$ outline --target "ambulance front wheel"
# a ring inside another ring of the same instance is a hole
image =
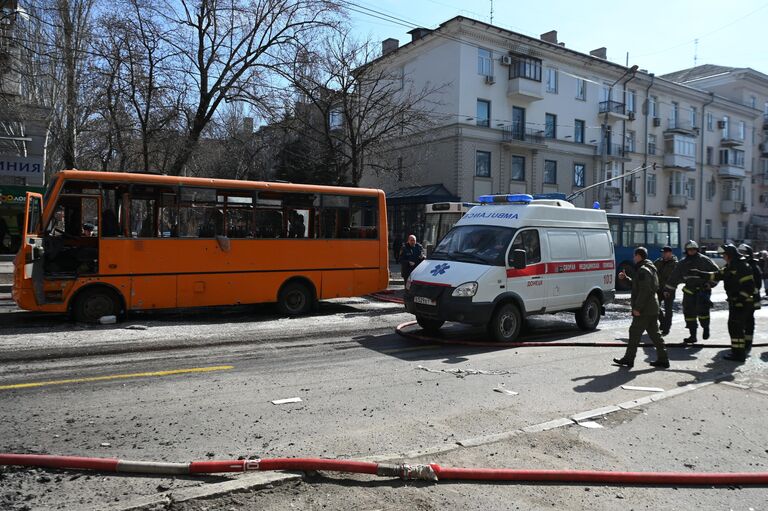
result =
[[[581,308],[576,314],[576,322],[579,328],[586,331],[591,331],[596,329],[600,320],[601,312],[601,304],[599,299],[593,294],[586,299]]]
[[[522,324],[522,316],[518,307],[510,302],[499,307],[493,315],[488,326],[488,332],[491,338],[496,341],[506,343],[514,342],[518,337]]]
[[[445,322],[442,320],[431,319],[421,316],[416,316],[416,320],[420,327],[428,333],[433,334],[438,332],[438,331]]]

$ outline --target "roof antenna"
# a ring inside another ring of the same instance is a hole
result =
[[[695,46],[694,51],[694,67],[698,66],[697,65],[698,57],[698,43],[699,41],[697,37],[696,39],[694,39]]]
[[[494,18],[493,0],[490,0],[490,23],[492,26]]]

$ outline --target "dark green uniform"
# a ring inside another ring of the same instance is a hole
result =
[[[734,256],[731,261],[725,267],[714,272],[696,272],[714,282],[723,280],[729,306],[728,328],[731,340],[731,356],[727,357],[733,360],[746,361],[746,355],[745,326],[748,315],[754,312],[754,298],[755,288],[753,271],[746,259],[740,256]]]
[[[660,303],[663,307],[659,314],[659,319],[661,331],[665,336],[669,331],[671,326],[673,310],[672,310],[675,297],[675,290],[668,291],[665,296],[664,289],[678,262],[677,258],[673,255],[670,259],[659,258],[654,261],[654,265],[657,271],[659,285],[658,298]]]
[[[632,311],[639,311],[639,316],[633,315],[629,331],[629,342],[624,356],[622,360],[632,365],[643,333],[647,332],[656,349],[658,362],[668,364],[668,357],[663,339],[659,333],[658,322],[659,304],[657,294],[659,286],[655,266],[650,260],[645,259],[639,263],[635,265],[635,278],[629,279],[632,285],[631,296],[631,305]]]
[[[673,293],[681,282],[685,282],[683,289],[683,313],[690,336],[685,342],[696,342],[697,318],[704,331],[704,339],[708,338],[709,334],[711,300],[711,288],[713,284],[697,276],[691,274],[691,270],[707,272],[718,272],[718,266],[709,258],[697,252],[693,257],[689,255],[680,260],[665,284],[664,288],[665,292]]]

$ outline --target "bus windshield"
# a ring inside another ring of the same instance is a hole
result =
[[[500,266],[504,266],[506,250],[516,230],[512,228],[493,226],[465,225],[454,228],[444,237],[429,258],[434,259],[449,260]]]

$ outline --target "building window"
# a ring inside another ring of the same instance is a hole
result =
[[[647,195],[652,196],[656,196],[657,186],[657,179],[655,174],[650,174],[650,172],[647,176],[646,189]]]
[[[585,121],[577,119],[576,118],[574,128],[574,142],[582,144],[584,143],[585,135]]]
[[[757,107],[757,99],[755,96],[751,96],[750,99],[750,104],[751,108],[756,109]]]
[[[719,153],[719,165],[730,165],[742,168],[744,168],[745,164],[745,153],[743,150],[731,149],[721,149]]]
[[[713,147],[709,146],[706,149],[706,164],[708,165],[712,165],[713,163],[713,151],[714,151]]]
[[[696,180],[693,178],[689,178],[687,184],[686,191],[687,189],[687,197],[692,200],[695,200],[696,196]]]
[[[557,125],[556,124],[557,117],[555,114],[545,113],[545,132],[544,134],[546,138],[552,138],[552,139],[556,138],[556,129]]]
[[[587,82],[583,79],[577,78],[576,81],[576,100],[586,101]]]
[[[491,153],[486,151],[476,151],[476,176],[480,177],[491,178]]]
[[[655,96],[650,96],[649,99],[649,112],[650,116],[654,118],[658,117],[658,107],[657,109],[658,102],[658,98]]]
[[[656,154],[657,140],[657,136],[653,134],[649,134],[648,137],[648,152],[651,156]]]
[[[691,106],[690,113],[690,119],[691,127],[693,128],[697,126],[697,109],[695,106]]]
[[[743,240],[745,236],[744,227],[744,222],[742,221],[738,221],[737,224],[737,231],[736,238],[739,240]]]
[[[551,93],[558,93],[558,70],[551,67],[547,67],[546,72],[546,92]]]
[[[722,138],[729,138],[729,117],[727,116],[723,116],[722,123]]]
[[[492,54],[491,50],[483,48],[479,48],[478,51],[478,63],[477,61],[478,73],[479,75],[488,76],[493,76],[493,67]]]
[[[738,136],[739,140],[745,140],[746,136],[746,125],[744,121],[739,121],[738,130]]]
[[[727,241],[728,239],[728,223],[729,222],[726,221],[722,222],[722,236],[724,241]]]
[[[342,128],[343,124],[343,113],[339,110],[334,109],[329,112],[329,126],[330,130],[336,130]]]
[[[706,116],[706,125],[707,131],[713,131],[713,114],[711,113],[707,113]]]
[[[706,185],[706,197],[708,201],[712,201],[716,193],[716,184],[713,177],[713,179],[707,182]]]
[[[477,126],[486,127],[490,127],[490,110],[491,106],[490,101],[478,99],[476,109],[476,122]]]
[[[511,162],[510,181],[525,181],[525,157],[512,155]]]
[[[557,162],[552,160],[544,160],[544,176],[543,180],[544,184],[557,184]]]
[[[625,152],[635,152],[636,147],[635,146],[635,131],[627,131],[625,138]]]
[[[574,165],[574,171],[573,175],[574,187],[578,187],[580,188],[585,186],[585,173],[586,167],[584,164],[576,163]]]
[[[629,90],[628,92],[627,90],[626,105],[626,110],[628,113],[631,112],[636,112],[635,107],[636,91],[634,90]]]
[[[509,72],[509,79],[519,78],[523,78],[540,82],[542,81],[542,61],[539,59],[529,57],[522,55],[511,55],[512,59]]]
[[[687,184],[686,179],[682,172],[673,172],[670,174],[669,189],[669,195],[678,196],[682,196],[686,195],[685,190]]]
[[[672,106],[670,122],[671,126],[675,128],[678,127],[679,115],[679,104],[676,102],[672,102]]]
[[[712,221],[711,219],[707,219],[706,221],[705,219],[704,238],[707,239],[712,239]]]
[[[694,233],[695,231],[695,226],[694,219],[690,218],[688,219],[687,220],[687,239],[694,239],[695,237]]]

